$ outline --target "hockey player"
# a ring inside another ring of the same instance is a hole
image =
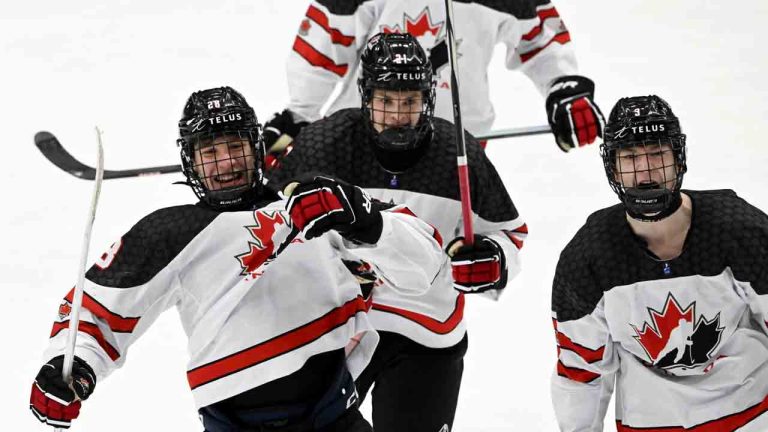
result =
[[[448,243],[443,269],[425,296],[416,297],[399,294],[405,288],[389,280],[375,281],[369,317],[382,338],[371,363],[356,382],[362,398],[375,382],[372,392],[373,421],[376,432],[403,431],[448,431],[453,423],[468,340],[463,319],[464,293],[482,293],[496,297],[519,269],[518,253],[527,231],[495,169],[474,138],[467,134],[466,138],[476,235],[473,247],[464,246],[460,236]],[[372,37],[362,55],[362,72],[359,88],[362,95],[362,107],[345,109],[305,127],[297,137],[295,149],[284,159],[284,165],[269,174],[270,181],[280,184],[300,173],[317,171],[329,173],[365,188],[371,195],[385,202],[402,202],[444,234],[458,236],[461,229],[461,208],[456,165],[455,128],[450,122],[433,117],[435,84],[429,60],[415,38],[407,34],[381,34]]]
[[[56,427],[68,427],[98,383],[123,364],[129,347],[165,309],[176,306],[189,340],[188,380],[206,432],[254,430],[297,431],[371,431],[370,426],[357,410],[357,395],[353,381],[369,360],[377,339],[366,317],[367,304],[359,293],[359,286],[340,258],[352,256],[370,262],[384,277],[415,292],[426,291],[442,264],[442,253],[433,228],[397,206],[385,211],[359,188],[323,176],[301,180],[287,202],[263,186],[262,169],[264,154],[260,126],[252,109],[238,92],[226,86],[192,93],[179,124],[182,167],[200,203],[161,209],[142,219],[88,270],[71,387],[61,377],[72,291],[65,297],[52,331],[45,364],[33,383],[30,407],[39,420]]]
[[[496,45],[504,44],[507,50],[506,67],[526,73],[546,100],[546,115],[560,149],[566,151],[593,143],[602,133],[604,119],[594,100],[594,82],[578,74],[576,61],[570,42],[570,35],[553,4],[547,0],[481,0],[472,2],[454,2],[454,13],[463,126],[474,135],[488,132],[494,123],[495,113],[491,103],[487,71]],[[287,72],[290,100],[287,109],[271,118],[265,125],[265,139],[271,163],[276,163],[275,158],[306,123],[320,118],[321,108],[328,102],[337,84],[341,82],[341,92],[330,105],[328,114],[347,108],[360,106],[357,82],[359,75],[359,58],[367,40],[376,33],[411,33],[429,54],[433,70],[437,77],[435,116],[453,121],[448,49],[446,43],[446,18],[444,0],[313,0],[302,21],[287,63]]]
[[[561,254],[554,280],[552,304],[559,358],[552,384],[552,397],[561,431],[602,431],[605,412],[616,383],[616,423],[619,431],[755,431],[754,420],[768,409],[768,280],[765,269],[768,258],[768,216],[729,190],[696,191],[680,189],[686,169],[686,137],[668,103],[656,96],[621,98],[610,113],[601,152],[608,180],[622,203],[593,213]]]

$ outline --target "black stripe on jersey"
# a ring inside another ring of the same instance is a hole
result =
[[[317,3],[325,7],[331,13],[337,15],[353,15],[361,5],[367,1],[372,1],[370,0],[317,0]]]
[[[367,189],[391,189],[393,175],[382,167],[373,151],[375,138],[360,108],[349,108],[335,113],[303,128],[294,141],[294,150],[283,159],[281,166],[268,174],[270,181],[278,185],[286,183],[304,173],[313,172],[331,175]],[[414,166],[397,175],[398,189],[460,201],[456,163],[455,128],[451,122],[435,117],[433,138],[426,152]],[[488,222],[502,222],[516,219],[519,215],[496,170],[476,140],[470,134],[466,134],[466,141],[473,211]]]
[[[102,269],[94,265],[85,276],[92,282],[105,287],[126,288],[142,285],[150,280],[173,260],[189,243],[196,236],[218,216],[219,212],[201,206],[191,205],[184,205],[157,210],[141,220],[122,237],[122,247],[108,268]]]
[[[693,206],[692,223],[682,255],[666,263],[651,256],[642,240],[633,234],[626,220],[623,206],[617,205],[594,212],[561,253],[553,283],[552,306],[559,322],[577,319],[592,313],[605,292],[613,288],[639,282],[697,275],[715,276],[730,268],[737,280],[750,283],[757,294],[768,294],[768,274],[765,270],[765,264],[768,260],[768,216],[739,197],[731,190],[701,191],[682,190],[692,199]],[[671,271],[665,274],[665,267]]]
[[[475,1],[457,0],[453,0],[458,3],[475,3],[503,13],[506,13],[511,15],[518,19],[530,19],[535,18],[537,14],[536,11],[537,7],[549,4],[550,0],[479,0]]]

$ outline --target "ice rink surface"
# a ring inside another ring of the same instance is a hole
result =
[[[33,134],[41,129],[54,132],[77,158],[91,164],[95,157],[95,124],[103,127],[107,168],[116,169],[178,163],[175,126],[188,93],[203,88],[228,84],[242,91],[263,121],[287,104],[284,64],[307,3],[303,1],[131,1],[101,2],[47,0],[8,4],[0,17],[0,117],[2,121],[2,210],[0,214],[2,312],[0,316],[2,431],[46,430],[28,411],[29,387],[43,360],[41,356],[62,295],[74,284],[91,183],[71,177],[52,166],[33,146]],[[768,210],[768,154],[764,131],[768,114],[768,58],[763,43],[768,40],[768,4],[759,0],[737,1],[628,0],[618,1],[561,1],[556,5],[570,30],[582,72],[596,81],[596,100],[606,114],[620,96],[658,94],[671,104],[688,136],[689,170],[683,187],[695,189],[731,188],[756,206]],[[556,355],[550,316],[550,287],[559,252],[591,212],[617,201],[606,180],[596,146],[563,155],[549,136],[491,142],[488,152],[531,230],[523,252],[524,268],[498,303],[472,298],[467,305],[470,344],[455,427],[455,431],[555,431],[556,426],[549,396],[549,381]],[[102,382],[84,406],[71,431],[201,431],[185,376],[185,339],[175,311],[169,311],[131,348],[125,367]],[[140,218],[158,208],[192,201],[194,197],[186,187],[171,185],[183,176],[170,176],[106,181],[92,239],[91,257],[95,257]],[[504,70],[501,45],[489,70],[499,128],[546,123],[542,99],[524,75]]]

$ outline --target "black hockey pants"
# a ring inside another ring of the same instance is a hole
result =
[[[313,406],[302,404],[238,410],[233,412],[225,412],[213,406],[208,406],[199,410],[206,432],[307,432],[311,431],[322,432],[373,432],[370,424],[363,418],[358,409],[359,403],[353,380],[345,366],[338,373],[334,383],[325,395]]]
[[[466,334],[460,342],[452,347],[437,349],[425,347],[399,334],[380,331],[380,342],[369,365],[357,380],[357,387],[362,401],[371,387],[373,425],[376,432],[446,432],[452,429],[463,370],[463,359],[469,343]]]

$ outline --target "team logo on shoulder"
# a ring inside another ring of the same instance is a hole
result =
[[[720,342],[724,328],[720,326],[720,314],[715,315],[712,319],[708,319],[702,315],[696,316],[694,301],[684,309],[670,292],[661,312],[648,307],[651,322],[643,322],[640,330],[635,324],[630,324],[636,334],[635,338],[644,350],[651,364],[662,369],[691,368],[707,363],[710,359],[713,352]]]
[[[246,226],[253,239],[248,242],[249,251],[236,256],[242,268],[241,275],[256,278],[261,275],[265,266],[275,259],[277,254],[281,249],[283,242],[287,241],[292,225],[289,218],[280,211],[265,211],[259,210],[254,212],[255,224]],[[284,225],[285,229],[279,229],[280,225]]]
[[[58,311],[58,317],[60,321],[66,319],[70,315],[72,308],[71,303],[67,300],[65,299],[60,305]]]

